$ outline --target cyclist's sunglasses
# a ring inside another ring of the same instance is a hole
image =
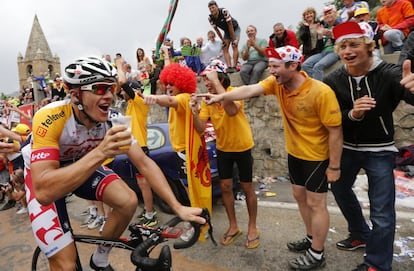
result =
[[[113,94],[114,94],[116,89],[116,85],[115,83],[99,82],[97,83],[93,83],[86,85],[81,86],[80,89],[82,91],[88,91],[94,94],[99,95],[104,95],[109,91]]]

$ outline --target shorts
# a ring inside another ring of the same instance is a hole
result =
[[[325,193],[328,191],[328,187],[327,178],[325,173],[329,163],[329,160],[319,161],[308,161],[304,160],[288,155],[288,163],[289,175],[291,183],[296,185],[303,186],[309,191],[319,193]]]
[[[26,168],[26,176],[25,180],[26,188],[26,197],[28,204],[28,209],[33,233],[37,244],[47,257],[51,257],[64,248],[73,242],[69,219],[66,206],[65,198],[62,198],[47,206],[42,206],[36,199],[34,195],[30,170]],[[109,168],[105,166],[101,166],[87,179],[85,183],[75,190],[73,193],[78,196],[85,199],[102,201],[103,194],[107,186],[113,181],[121,178]]]
[[[218,150],[216,151],[217,155],[217,165],[220,179],[233,179],[233,168],[235,163],[238,168],[240,182],[252,182],[252,173],[253,159],[251,153],[251,149],[243,152],[225,152]]]
[[[234,34],[235,38],[240,38],[241,31],[240,27],[238,27],[234,30]],[[230,34],[231,33],[224,32],[224,40],[232,40]]]

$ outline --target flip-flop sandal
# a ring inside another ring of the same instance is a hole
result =
[[[238,231],[236,233],[232,234],[224,234],[221,240],[221,244],[224,246],[227,246],[234,242],[241,234],[242,236],[242,232],[239,228]]]
[[[257,237],[256,237],[252,239],[247,238],[245,246],[248,249],[254,249],[258,247],[259,247],[260,243],[260,234],[258,234]]]

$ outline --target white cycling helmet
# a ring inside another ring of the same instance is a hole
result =
[[[116,82],[116,78],[117,74],[116,68],[114,67],[107,61],[98,57],[82,57],[70,64],[65,68],[63,76],[63,80],[68,84],[73,85],[82,85],[89,84],[94,82],[103,81],[111,81]]]

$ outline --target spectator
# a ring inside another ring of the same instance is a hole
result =
[[[201,48],[204,46],[204,39],[201,37],[197,37],[196,40],[196,47]]]
[[[242,80],[245,85],[254,84],[258,82],[263,72],[267,67],[267,59],[265,55],[265,50],[267,43],[266,39],[256,38],[257,31],[256,27],[252,25],[248,25],[246,32],[248,38],[245,45],[243,45],[241,53],[243,61],[245,61],[242,66],[240,72],[240,76]]]
[[[288,166],[293,195],[297,202],[306,230],[306,237],[300,241],[288,242],[288,248],[293,251],[305,251],[305,254],[289,262],[290,267],[296,270],[308,270],[320,268],[326,265],[324,246],[329,228],[329,215],[326,204],[328,182],[336,182],[340,175],[340,160],[342,149],[342,134],[340,109],[334,93],[328,86],[316,80],[309,78],[305,73],[300,71],[302,56],[299,50],[291,46],[275,48],[266,48],[266,54],[269,60],[269,71],[271,76],[255,85],[243,86],[228,92],[222,93],[217,95],[205,94],[199,96],[205,96],[208,104],[223,103],[249,98],[263,94],[276,96],[283,114],[286,148],[288,155]]]
[[[375,48],[374,52],[373,52],[376,57],[381,58],[379,40],[380,42],[381,36],[379,29],[379,25],[377,21],[372,21],[371,19],[370,12],[368,8],[359,8],[355,10],[354,16],[355,20],[361,25],[361,23],[368,23],[371,28],[372,33],[372,37],[371,37],[375,42]],[[367,29],[366,26],[365,29]]]
[[[313,55],[321,52],[323,48],[323,39],[319,38],[318,40],[318,35],[317,30],[321,23],[317,19],[317,15],[315,9],[311,7],[305,9],[302,15],[304,19],[300,25],[298,33],[299,38],[302,43],[302,49],[305,61],[308,58]]]
[[[234,101],[213,104],[207,106],[203,101],[201,104],[201,109],[199,113],[200,99],[193,95],[190,103],[194,119],[194,124],[198,132],[203,133],[207,122],[210,118],[216,134],[217,153],[218,167],[223,201],[229,221],[229,228],[221,239],[221,244],[225,246],[229,245],[242,234],[242,230],[238,226],[235,211],[233,189],[233,165],[237,164],[242,189],[246,196],[246,201],[249,218],[247,236],[245,247],[249,249],[257,248],[260,244],[259,236],[259,232],[256,225],[257,213],[257,198],[253,187],[252,178],[252,169],[253,159],[251,153],[254,144],[252,132],[248,121],[244,113],[243,101]],[[213,60],[203,73],[203,77],[204,83],[209,93],[216,94],[224,93],[233,89],[230,85],[230,78],[225,72],[226,67],[220,60]]]
[[[144,68],[148,65],[146,64],[151,64],[151,62],[150,58],[145,55],[145,51],[141,48],[138,48],[136,52],[137,62],[137,69],[140,70],[142,68],[146,69]]]
[[[269,36],[269,41],[268,43],[269,47],[276,48],[288,45],[290,45],[296,48],[299,48],[299,43],[296,37],[296,35],[293,31],[286,29],[282,23],[276,23],[273,27],[273,34]]]
[[[338,13],[340,18],[341,23],[342,22],[346,22],[353,19],[355,11],[359,8],[365,8],[369,9],[369,4],[365,1],[344,0],[342,0],[343,8],[340,9]]]
[[[237,71],[236,68],[238,61],[239,55],[238,48],[238,44],[240,37],[240,33],[241,31],[237,20],[232,17],[229,12],[226,8],[219,8],[215,0],[208,2],[208,7],[210,11],[209,20],[210,23],[214,28],[218,36],[223,43],[223,52],[228,68],[227,72],[232,73]],[[229,47],[231,43],[233,54],[232,61],[229,52]],[[219,28],[224,31],[224,37],[222,34],[219,29]]]
[[[188,67],[198,75],[204,70],[205,66],[201,61],[200,57],[201,53],[201,48],[197,47],[196,45],[192,45],[192,43],[190,39],[186,37],[185,37],[181,39],[181,45],[180,54],[182,57],[180,58],[185,64]]]
[[[414,95],[401,85],[402,71],[400,66],[388,63],[373,57],[374,41],[369,37],[365,33],[356,22],[349,22],[338,25],[333,29],[336,42],[335,49],[339,55],[344,65],[326,77],[324,81],[334,90],[342,112],[344,142],[341,163],[341,176],[338,182],[332,183],[331,189],[340,208],[348,224],[349,237],[336,243],[337,248],[350,251],[361,247],[365,247],[364,263],[358,266],[354,271],[388,271],[392,270],[394,240],[396,222],[395,209],[395,189],[394,178],[395,156],[397,151],[394,140],[393,112],[401,100],[414,105]],[[368,175],[368,191],[371,227],[367,223],[361,209],[360,204],[352,188],[357,176],[362,169]],[[409,84],[414,84],[412,78]]]
[[[382,43],[384,50],[384,54],[390,54],[397,51],[401,51],[404,41],[408,34],[410,30],[409,28],[414,26],[414,10],[411,3],[405,0],[382,0],[383,7],[378,10],[376,19],[379,24],[379,28],[382,34]]]
[[[57,77],[55,80],[55,83],[53,88],[52,89],[52,99],[57,100],[63,100],[65,99],[67,94],[64,87],[63,81],[61,77]]]
[[[200,58],[202,62],[205,66],[208,66],[211,61],[215,59],[217,59],[224,62],[225,61],[223,57],[223,51],[222,49],[223,45],[220,39],[217,39],[216,36],[215,32],[211,30],[209,30],[207,34],[208,41],[206,43],[202,48]]]
[[[338,61],[338,55],[334,51],[334,40],[332,34],[332,28],[338,23],[336,19],[336,9],[334,5],[330,5],[325,7],[323,11],[324,15],[324,20],[321,24],[317,29],[318,39],[323,39],[323,48],[321,52],[313,55],[306,60],[303,64],[303,70],[311,77],[318,80],[322,80],[324,75],[324,70],[328,68],[334,64]]]
[[[5,206],[3,206],[2,210],[6,210],[12,207],[17,203],[15,202],[19,202],[21,206],[20,207],[16,212],[16,214],[23,214],[27,213],[27,203],[25,195],[26,193],[25,189],[24,180],[23,169],[17,169],[19,170],[15,170],[11,176],[11,180],[9,184],[7,184],[7,186],[1,188],[2,190],[6,195],[8,199],[8,204],[7,202]],[[14,204],[10,204],[10,202],[14,202]]]

